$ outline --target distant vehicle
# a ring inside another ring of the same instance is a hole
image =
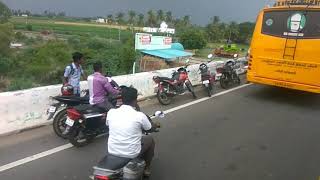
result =
[[[218,48],[217,47],[214,51],[214,54],[219,57],[232,58],[233,58],[235,54],[238,54],[241,50],[242,49],[238,48],[236,44],[227,44],[222,46]]]
[[[320,0],[311,1],[307,0],[297,1],[290,1],[278,0],[273,7],[267,7],[260,12],[257,18],[256,25],[251,44],[249,56],[247,79],[250,82],[282,87],[317,93],[320,93],[320,85],[319,81],[320,69],[320,26],[319,22],[320,16]]]

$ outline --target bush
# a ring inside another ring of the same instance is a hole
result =
[[[59,41],[48,41],[46,44],[36,49],[36,52],[33,52],[34,56],[31,59],[31,63],[28,63],[25,68],[27,74],[32,76],[37,77],[37,82],[39,82],[47,84],[61,82],[61,76],[62,78],[65,66],[71,63],[71,51],[69,47],[66,43]]]
[[[22,41],[27,39],[27,38],[24,34],[20,32],[16,32],[15,35],[15,39],[19,41]]]
[[[34,87],[33,79],[31,78],[19,77],[21,78],[16,78],[10,81],[8,88],[7,86],[7,91],[12,91],[26,89]]]
[[[28,31],[32,31],[33,30],[33,26],[30,24],[29,23],[26,27],[26,28]]]
[[[199,30],[193,29],[189,30],[188,30],[181,34],[180,38],[180,42],[183,44],[186,49],[201,49],[205,47],[207,43],[207,41],[203,32]]]
[[[10,54],[10,43],[13,39],[13,28],[12,24],[7,23],[5,24],[0,24],[0,56],[6,56]]]
[[[10,65],[11,67],[10,59],[6,57],[0,57],[0,75],[6,75],[9,71],[10,73]]]

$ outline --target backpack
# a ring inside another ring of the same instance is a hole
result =
[[[69,75],[69,76],[73,75],[75,71],[73,65],[74,64],[71,64],[69,65],[71,69]]]

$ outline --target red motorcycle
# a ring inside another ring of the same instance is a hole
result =
[[[165,105],[169,105],[172,101],[173,96],[184,94],[187,89],[192,94],[193,98],[196,98],[196,96],[192,85],[189,79],[188,74],[187,65],[185,66],[180,68],[172,74],[172,78],[155,76],[154,75],[153,80],[157,85],[155,88],[155,93],[157,93],[157,98],[161,104]]]
[[[211,97],[214,89],[215,79],[215,75],[211,74],[211,73],[207,65],[208,64],[203,63],[199,65],[199,68],[201,76],[201,81],[204,87],[205,87],[209,97]]]

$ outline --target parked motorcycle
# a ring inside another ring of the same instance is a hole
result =
[[[221,72],[220,82],[220,86],[224,89],[228,89],[230,87],[234,85],[238,85],[241,83],[240,78],[236,71],[236,64],[235,60],[236,60],[238,56],[237,53],[234,57],[234,60],[227,61],[223,67],[221,68],[217,68],[217,72]]]
[[[68,95],[64,94],[60,96],[51,97],[52,100],[56,101],[55,103],[51,104],[47,111],[48,116],[47,120],[51,120],[53,117],[53,129],[56,134],[60,137],[65,139],[68,137],[62,133],[64,132],[64,131],[66,127],[65,122],[67,118],[67,110],[68,108],[82,104],[89,104],[89,94],[88,90],[83,90],[84,96],[82,97],[73,96],[72,94]]]
[[[211,97],[214,89],[215,77],[215,75],[211,73],[209,69],[207,64],[211,62],[211,60],[209,60],[208,63],[202,63],[199,65],[199,69],[201,76],[201,81],[204,87],[205,87],[209,97]],[[209,53],[208,58],[209,59],[213,58],[213,55]]]
[[[98,164],[98,165],[93,167],[93,177],[90,177],[94,180],[142,180],[143,178],[143,174],[145,167],[145,161],[141,159],[137,158],[133,159],[120,158],[112,155],[106,155]],[[164,117],[164,113],[161,111],[157,111],[153,117],[157,117],[162,118]],[[160,126],[158,126],[147,132],[143,132],[146,134],[155,132],[159,132],[158,128],[160,128]],[[147,116],[149,118],[150,122],[152,122],[151,117]]]
[[[165,77],[153,76],[153,81],[157,84],[154,90],[155,93],[157,93],[157,98],[160,103],[164,105],[168,105],[172,102],[172,98],[176,95],[184,94],[187,89],[192,94],[193,98],[196,98],[195,92],[193,87],[189,79],[188,74],[189,71],[187,70],[188,64],[186,66],[182,67],[181,67],[172,73],[172,77],[171,78]]]

